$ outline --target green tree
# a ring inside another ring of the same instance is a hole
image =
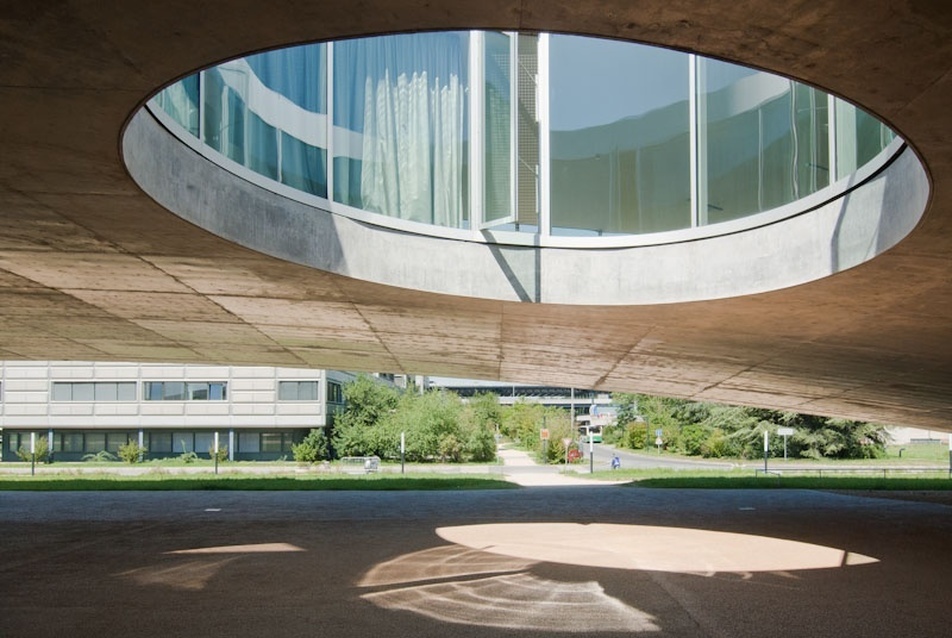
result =
[[[360,456],[377,454],[377,439],[374,429],[397,408],[400,400],[400,393],[391,386],[377,382],[365,375],[360,375],[353,381],[345,385],[343,389],[346,406],[343,412],[337,415],[334,422],[333,445],[336,454],[343,456]]]
[[[324,428],[312,428],[304,439],[299,443],[292,446],[292,453],[295,461],[301,463],[313,463],[328,459],[329,448],[328,441]]]

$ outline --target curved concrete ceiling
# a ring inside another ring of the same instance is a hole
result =
[[[274,3],[246,0],[191,3],[66,2],[4,4],[0,16],[0,359],[142,360],[282,365],[411,372],[634,391],[756,405],[944,429],[952,429],[952,127],[946,109],[952,101],[952,4],[927,1],[860,3],[843,0],[815,3],[596,0],[450,1],[368,0],[364,2]],[[179,76],[230,57],[283,44],[391,31],[463,27],[567,31],[652,42],[753,65],[794,77],[857,102],[889,123],[917,150],[932,183],[931,202],[917,229],[896,247],[868,263],[813,283],[774,292],[716,301],[648,306],[587,307],[480,300],[411,291],[353,280],[266,257],[202,231],[161,208],[141,192],[125,171],[120,149],[123,126],[155,89]]]

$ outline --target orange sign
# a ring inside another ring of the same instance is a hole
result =
[[[540,432],[541,438],[543,440],[548,440],[550,435],[550,433],[548,429],[543,428]]]

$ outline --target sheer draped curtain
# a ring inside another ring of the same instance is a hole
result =
[[[466,198],[466,118],[468,37],[466,33],[399,35],[343,42],[335,44],[335,124],[360,135],[344,152],[349,156],[342,164],[338,184],[341,200],[369,211],[407,220],[460,228],[467,216]]]

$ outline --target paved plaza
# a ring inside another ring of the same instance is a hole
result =
[[[948,593],[952,564],[952,507],[942,504],[807,491],[660,490],[617,486],[554,486],[465,492],[160,492],[0,493],[0,633],[4,638],[60,636],[335,636],[551,636],[555,635],[758,636],[947,636],[952,614]]]

